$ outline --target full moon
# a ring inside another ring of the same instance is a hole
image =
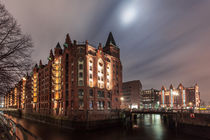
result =
[[[123,23],[126,24],[128,24],[132,22],[132,20],[133,22],[136,16],[136,11],[134,7],[129,7],[127,8],[126,8],[123,10],[121,18]]]

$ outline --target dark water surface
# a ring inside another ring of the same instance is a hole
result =
[[[189,135],[185,134],[181,132],[178,132],[178,130],[171,130],[166,127],[163,123],[161,119],[160,115],[151,114],[141,115],[140,117],[137,121],[132,124],[132,128],[128,129],[120,127],[118,128],[112,128],[104,130],[99,130],[88,132],[75,132],[70,130],[57,128],[54,126],[43,124],[32,121],[19,118],[12,117],[10,116],[15,122],[20,124],[25,128],[36,135],[42,138],[42,140],[206,140],[206,139]]]

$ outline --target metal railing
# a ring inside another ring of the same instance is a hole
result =
[[[204,110],[190,109],[161,109],[163,110],[159,109],[155,110],[157,109],[140,109],[142,110],[136,109],[131,109],[129,110],[124,110],[127,111],[134,112],[149,113],[171,113],[169,112],[174,113],[191,113],[206,114],[210,114],[210,110],[208,109],[209,110]]]
[[[14,122],[14,121],[10,119],[5,116],[4,115],[4,114],[0,112],[0,125],[2,125],[4,130],[7,132],[7,137],[8,135],[9,139],[14,140],[30,140],[28,139],[33,140],[42,140],[42,139],[38,137],[23,127],[19,124]]]
[[[194,113],[206,114],[210,114],[210,110],[195,110]]]

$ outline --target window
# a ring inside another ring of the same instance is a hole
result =
[[[91,67],[90,65],[89,70],[92,71],[92,66]]]
[[[111,98],[111,92],[108,92],[107,97],[110,98]]]
[[[82,78],[83,76],[83,72],[79,72],[79,77]]]
[[[79,49],[79,53],[83,53],[83,48],[80,47]]]
[[[89,60],[89,86],[92,87],[93,87],[93,73],[92,64],[93,66],[92,60]]]
[[[71,109],[73,109],[74,105],[74,101],[72,99],[71,101]]]
[[[93,89],[90,89],[89,92],[89,96],[93,97]]]
[[[78,85],[81,86],[83,86],[83,80],[79,80],[79,81]]]
[[[108,109],[111,109],[111,103],[112,102],[108,101]]]
[[[98,72],[98,87],[100,88],[104,88],[104,64],[101,58],[100,60],[99,58],[98,63],[98,68],[97,66]]]
[[[103,101],[98,101],[97,104],[97,109],[99,110],[103,110],[104,108],[105,102]]]
[[[79,64],[79,69],[83,69],[83,64]]]
[[[83,89],[79,89],[78,91],[78,95],[79,97],[83,97],[84,95],[84,90]]]
[[[103,101],[101,101],[101,105],[100,108],[103,109],[104,109],[105,102]]]
[[[82,99],[80,99],[79,102],[79,110],[83,110],[84,106],[84,103]]]
[[[93,103],[92,99],[89,103],[89,108],[92,109],[93,109]]]
[[[93,77],[92,73],[91,75],[90,73],[90,79],[94,78]]]
[[[98,91],[98,97],[104,97],[104,91]]]
[[[99,111],[100,107],[99,102],[101,101],[97,101],[97,108]]]

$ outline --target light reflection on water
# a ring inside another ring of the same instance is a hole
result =
[[[160,115],[152,114],[147,114],[145,115],[139,115],[137,120],[133,122],[132,127],[133,128],[128,129],[120,127],[118,128],[113,128],[105,130],[99,130],[92,132],[74,132],[70,130],[56,128],[56,127],[27,120],[13,117],[11,117],[15,122],[21,124],[22,126],[36,135],[40,137],[44,140],[86,140],[84,139],[93,140],[196,140],[201,139],[195,137],[183,134],[178,134],[175,132],[168,129],[163,123]],[[34,139],[29,139],[32,140]]]
[[[152,114],[152,115],[147,114],[145,115],[144,116],[144,120],[143,118],[144,125],[143,125],[146,132],[149,137],[154,138],[159,140],[164,139],[165,134],[164,136],[165,132],[166,133],[165,127],[161,121],[161,119],[160,115],[156,115]]]

